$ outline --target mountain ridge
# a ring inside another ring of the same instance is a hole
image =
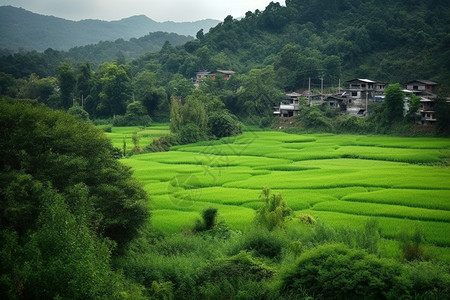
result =
[[[0,48],[7,49],[15,51],[20,50],[30,51],[31,50],[43,51],[49,48],[57,50],[68,50],[74,47],[95,44],[101,41],[114,41],[121,38],[126,40],[129,39],[142,37],[150,33],[159,31],[179,34],[177,35],[194,36],[201,29],[207,31],[219,23],[220,21],[209,19],[191,22],[176,22],[170,21],[158,22],[144,15],[137,15],[113,21],[107,21],[92,19],[86,19],[78,21],[74,21],[52,16],[41,15],[27,10],[8,5],[10,6],[0,6]]]

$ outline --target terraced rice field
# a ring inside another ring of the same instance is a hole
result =
[[[242,229],[250,223],[261,202],[258,197],[263,187],[267,186],[276,192],[280,192],[296,214],[309,214],[332,226],[341,227],[362,228],[368,218],[378,218],[382,236],[389,239],[395,239],[403,228],[413,228],[417,222],[423,227],[428,244],[440,247],[439,251],[450,258],[450,168],[448,164],[450,156],[450,139],[440,138],[405,138],[378,136],[334,135],[329,134],[307,135],[294,135],[272,131],[263,132],[255,131],[245,133],[237,137],[227,138],[217,141],[178,146],[169,152],[136,155],[122,161],[135,169],[135,175],[144,185],[152,200],[152,222],[155,227],[167,233],[178,232],[192,225],[200,216],[202,210],[209,207],[217,208],[221,217],[233,228]]]
[[[126,152],[128,153],[133,149],[134,145],[132,138],[135,133],[136,133],[139,139],[139,143],[142,148],[150,144],[153,139],[169,134],[168,124],[155,124],[151,126],[146,128],[136,126],[132,127],[112,127],[112,132],[107,132],[106,134],[113,144],[113,146],[118,148],[123,151],[124,140],[126,144]]]

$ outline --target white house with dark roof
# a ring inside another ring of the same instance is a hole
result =
[[[277,116],[286,117],[297,116],[299,113],[300,99],[304,95],[294,92],[290,93],[288,93],[283,96],[279,106],[275,107],[274,106],[274,110],[273,114]]]
[[[366,99],[373,100],[376,95],[382,95],[384,91],[386,85],[387,84],[367,79],[354,78],[356,79],[348,80],[347,82],[349,86],[348,91],[349,96],[354,99]]]

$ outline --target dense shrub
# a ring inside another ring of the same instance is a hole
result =
[[[341,133],[361,133],[365,132],[366,127],[365,124],[365,119],[360,117],[344,115],[336,119],[336,127],[335,125],[336,132]]]
[[[145,148],[146,151],[155,152],[160,152],[169,151],[170,147],[175,146],[179,144],[179,137],[176,135],[168,135],[153,140],[152,143]]]
[[[282,250],[287,244],[287,240],[285,236],[282,232],[278,231],[269,231],[267,228],[259,226],[254,226],[243,235],[239,244],[238,243],[232,252],[237,253],[242,250],[248,251],[259,257],[265,257],[271,259],[280,259],[282,255]]]
[[[423,229],[419,224],[416,224],[414,228],[405,228],[399,233],[400,246],[404,259],[408,261],[416,260],[420,260],[423,255],[423,244],[425,240]]]
[[[150,117],[147,112],[146,108],[143,106],[141,102],[136,101],[128,105],[126,113],[124,116],[117,115],[114,119],[114,126],[145,126],[143,127],[150,126],[152,121]]]
[[[220,138],[229,136],[233,136],[241,133],[242,131],[241,125],[235,116],[226,111],[218,111],[220,112],[215,112],[208,116],[208,127],[210,131],[211,135],[215,136],[216,138]]]
[[[71,106],[73,107],[69,108],[67,112],[72,115],[77,117],[82,120],[87,121],[89,120],[89,113],[82,108],[81,106],[77,105],[75,106]]]
[[[256,223],[266,227],[268,230],[272,230],[276,228],[284,228],[284,221],[292,215],[292,210],[288,207],[286,202],[279,193],[275,194],[271,194],[270,188],[265,187],[260,195],[260,199],[263,199],[263,204],[258,210],[256,214],[255,219]]]
[[[274,271],[270,268],[251,256],[250,253],[242,252],[232,257],[211,261],[202,271],[199,280],[199,296],[203,299],[249,299],[262,298],[267,291],[267,287],[262,282],[274,276]]]
[[[339,244],[330,244],[320,246],[301,255],[293,267],[282,274],[280,293],[286,296],[304,293],[320,298],[335,299],[399,299],[408,296],[410,284],[406,279],[402,278],[402,266],[392,260],[380,259],[362,250],[355,250]]]
[[[0,101],[0,124],[2,135],[0,142],[0,167],[2,174],[0,182],[3,187],[0,191],[1,198],[8,196],[8,201],[1,208],[1,216],[8,215],[7,211],[16,211],[18,220],[27,218],[28,222],[23,224],[30,228],[35,224],[36,218],[28,219],[29,215],[38,216],[34,212],[42,207],[47,199],[37,197],[35,201],[24,206],[28,202],[27,194],[22,192],[7,193],[8,188],[19,188],[18,182],[24,176],[37,184],[50,186],[63,195],[69,195],[76,184],[86,185],[88,192],[87,200],[92,206],[92,212],[89,216],[90,225],[100,234],[115,240],[120,246],[134,237],[141,224],[145,223],[149,213],[146,205],[147,197],[145,192],[137,181],[131,177],[130,168],[119,163],[113,156],[114,151],[110,141],[101,131],[90,123],[82,121],[63,112],[52,110],[42,106],[34,106],[22,103],[8,104]],[[13,225],[4,223],[7,219],[1,217],[1,225],[8,227]],[[69,203],[72,209],[77,202]]]
[[[198,141],[206,139],[206,137],[205,133],[201,131],[201,130],[196,124],[192,123],[188,123],[181,128],[178,134],[180,143],[182,144],[186,144],[198,142]]]
[[[195,226],[194,231],[198,232],[205,231],[212,229],[216,222],[217,213],[217,209],[213,208],[207,208],[209,209],[205,209],[202,213],[202,221],[198,220]]]
[[[116,299],[122,296],[141,300],[140,287],[131,284],[118,272],[113,271],[111,264],[111,253],[118,255],[125,245],[136,236],[139,228],[148,219],[147,197],[140,185],[132,178],[129,168],[122,165],[113,157],[113,147],[102,131],[90,124],[66,113],[23,103],[7,104],[0,101],[0,124],[2,137],[0,143],[0,220],[0,299]]]
[[[448,265],[445,266],[435,262],[420,262],[416,261],[405,265],[404,276],[412,282],[411,293],[415,299],[448,299],[450,296],[450,270]]]
[[[303,125],[304,126],[309,129],[313,129],[319,131],[332,132],[332,128],[330,119],[321,111],[319,107],[314,106],[312,107],[306,107],[301,110],[300,115],[295,118],[298,120],[300,120]]]

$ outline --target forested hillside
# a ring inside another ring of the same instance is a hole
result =
[[[450,64],[450,5],[444,1],[385,1],[381,0],[361,1],[352,1],[286,0],[286,7],[273,2],[263,11],[248,12],[243,20],[237,20],[230,16],[204,36],[200,31],[196,41],[190,42],[173,53],[179,67],[173,70],[191,78],[195,71],[202,68],[213,70],[218,67],[244,73],[254,68],[273,65],[276,71],[278,84],[285,90],[293,90],[307,86],[308,77],[318,78],[323,76],[325,83],[337,85],[338,79],[347,80],[355,77],[368,78],[385,82],[405,82],[412,79],[424,78],[436,81],[448,88]],[[184,69],[184,65],[196,65],[191,69]]]
[[[67,50],[73,47],[91,44],[95,44],[101,41],[113,41],[120,38],[126,40],[133,38],[138,38],[153,32],[159,31],[176,33],[180,35],[194,36],[198,30],[202,28],[206,31],[211,27],[216,25],[219,22],[215,20],[204,20],[193,22],[157,22],[143,15],[131,17],[116,21],[87,20],[75,21],[66,20],[61,18],[36,14],[23,9],[10,6],[0,6],[0,49],[7,49],[15,51],[22,49],[28,51],[34,50],[43,51],[49,48],[60,50]]]
[[[175,33],[155,32],[146,35],[140,38],[133,38],[127,41],[123,39],[118,39],[115,41],[105,41],[89,45],[74,47],[67,51],[60,51],[49,48],[42,53],[35,51],[14,54],[9,51],[4,51],[3,56],[0,56],[0,71],[10,74],[18,78],[22,77],[26,77],[34,73],[41,77],[49,76],[55,74],[56,68],[59,64],[66,60],[75,66],[81,63],[90,62],[93,66],[97,66],[103,62],[117,60],[123,62],[127,59],[136,58],[148,52],[156,52],[160,51],[165,43],[167,42],[174,46],[181,45],[193,39],[192,37],[184,36]]]
[[[157,33],[141,39],[133,39],[127,43],[121,40],[101,43],[95,46],[76,47],[65,53],[48,48],[44,53],[30,52],[0,57],[0,82],[3,96],[35,99],[53,108],[68,108],[75,102],[83,105],[92,118],[106,118],[125,114],[129,103],[140,100],[151,117],[169,119],[171,97],[177,97],[184,101],[190,96],[194,98],[209,97],[237,116],[254,124],[269,125],[272,109],[284,92],[306,90],[310,78],[316,82],[323,78],[324,89],[335,92],[339,83],[354,78],[367,78],[387,83],[400,83],[399,88],[407,81],[415,79],[427,79],[438,83],[438,92],[444,105],[450,89],[450,25],[445,21],[450,19],[450,5],[440,1],[350,1],[288,0],[284,6],[273,2],[263,11],[248,12],[239,21],[230,16],[208,32],[199,29],[195,39],[183,43],[182,37]],[[202,95],[193,95],[193,82],[199,70],[221,70],[235,70],[231,80],[205,80],[201,87]],[[346,126],[355,132],[384,132],[385,125],[391,125],[392,119],[374,117],[375,125]],[[314,115],[310,117],[324,129],[336,128],[335,116],[331,114],[321,119]],[[148,52],[135,59],[129,59],[132,55],[166,40],[159,52]],[[447,109],[440,109],[438,118],[447,132]],[[414,124],[418,106],[409,115],[408,124]],[[373,107],[372,112],[391,111],[385,107]],[[98,64],[102,59],[108,59],[106,63]]]
[[[230,16],[207,33],[201,29],[196,35],[197,39],[172,49],[168,52],[164,50],[157,55],[143,56],[133,63],[140,71],[142,66],[150,64],[158,66],[156,70],[168,71],[172,74],[179,73],[187,78],[194,77],[196,72],[200,70],[231,69],[240,73],[246,73],[252,69],[273,65],[279,88],[287,91],[307,87],[309,77],[316,78],[323,77],[325,86],[337,86],[339,80],[344,81],[355,77],[372,79],[388,83],[397,82],[401,83],[417,78],[437,81],[442,89],[448,89],[450,80],[450,26],[447,21],[450,17],[450,5],[442,1],[385,1],[381,0],[361,1],[327,1],[311,0],[307,1],[287,0],[285,6],[278,3],[272,3],[263,11],[247,12],[243,19],[238,20]],[[22,54],[15,58],[13,64],[16,68],[24,70],[20,75],[4,68],[12,58],[5,59],[0,63],[1,71],[19,76],[27,76],[33,72],[42,75],[53,75],[56,69],[49,67],[48,72],[37,71],[39,63]],[[85,56],[87,52],[96,52],[99,48],[86,48],[69,50],[69,57],[83,57],[87,60],[97,60],[99,55]],[[114,51],[132,55],[140,51],[140,45],[129,50],[122,46],[123,42],[119,39],[113,46]],[[54,52],[45,54],[41,60],[52,59]],[[113,44],[100,44],[101,48]],[[170,40],[173,47],[177,44]]]

